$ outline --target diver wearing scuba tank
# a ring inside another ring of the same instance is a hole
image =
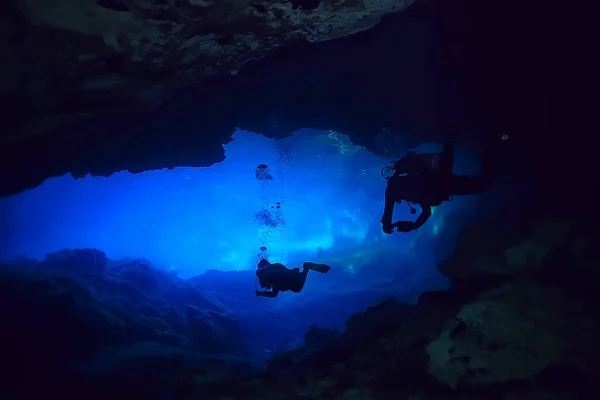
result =
[[[438,155],[409,153],[404,157],[396,162],[393,168],[385,167],[381,170],[382,175],[387,181],[387,186],[385,192],[385,203],[383,215],[381,219],[382,228],[385,233],[390,234],[396,230],[400,232],[410,232],[424,225],[432,214],[431,207],[439,206],[445,201],[450,201],[454,195],[466,195],[479,193],[491,187],[495,173],[495,153],[489,151],[485,153],[481,173],[477,176],[470,176],[453,174],[454,155],[454,141],[447,141],[444,145],[442,150]],[[412,205],[417,204],[423,209],[415,221],[400,221],[393,223],[393,213],[395,204],[404,201],[409,205],[411,214],[416,214],[416,210]],[[387,178],[386,174],[393,169],[393,174]]]
[[[264,290],[255,290],[255,295],[270,298],[275,298],[280,292],[291,291],[295,293],[301,292],[305,284],[309,269],[321,273],[327,273],[332,268],[325,264],[320,264],[309,262],[303,262],[302,271],[298,268],[289,269],[284,265],[280,263],[271,263],[264,258],[259,261],[257,268],[256,275],[258,279],[258,283]]]

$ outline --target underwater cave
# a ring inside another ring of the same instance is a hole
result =
[[[452,0],[294,1],[101,1],[42,3],[16,0],[0,10],[4,26],[0,107],[4,115],[0,144],[0,318],[3,324],[1,399],[28,399],[48,395],[69,399],[317,399],[321,400],[599,398],[597,359],[599,259],[596,216],[586,207],[568,207],[576,198],[595,205],[596,190],[571,178],[584,169],[587,145],[575,153],[565,151],[579,140],[576,133],[559,144],[550,133],[551,28],[550,6],[538,2]]]
[[[446,289],[449,281],[434,268],[450,250],[452,243],[445,234],[447,220],[476,206],[479,197],[457,199],[434,213],[426,227],[400,237],[392,237],[381,231],[380,219],[386,182],[381,170],[406,150],[399,141],[386,141],[386,155],[376,155],[363,147],[354,145],[348,136],[337,132],[303,129],[284,139],[272,139],[256,133],[238,130],[224,147],[225,160],[208,167],[184,167],[151,171],[134,174],[124,171],[105,177],[88,176],[76,179],[68,175],[48,179],[40,186],[0,200],[5,238],[0,249],[0,260],[12,264],[41,262],[76,249],[97,249],[103,252],[110,266],[143,264],[165,273],[167,277],[198,282],[219,303],[235,314],[245,313],[243,329],[262,332],[259,339],[253,339],[253,352],[266,356],[272,351],[294,345],[311,325],[341,330],[349,317],[380,299],[392,296],[412,304],[423,290]],[[282,293],[275,303],[255,297],[257,263],[263,258],[296,268],[306,261],[329,264],[333,270],[326,275],[311,273],[301,293]],[[456,152],[455,173],[476,174],[479,168],[479,157],[468,149],[459,147]],[[440,143],[423,143],[413,150],[428,153],[440,152]],[[413,218],[408,205],[397,206],[395,219]],[[451,236],[459,227],[455,221],[448,230]],[[380,143],[391,137],[386,133],[379,136]]]

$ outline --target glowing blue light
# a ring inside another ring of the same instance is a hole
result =
[[[50,179],[39,187],[0,201],[1,225],[0,260],[20,256],[41,258],[47,253],[67,248],[97,248],[106,252],[109,258],[144,258],[163,268],[188,276],[199,274],[209,269],[231,270],[254,269],[260,246],[266,246],[268,255],[273,261],[297,265],[306,260],[339,260],[353,273],[383,257],[401,266],[398,256],[411,251],[412,235],[382,233],[380,223],[385,182],[379,175],[380,168],[388,162],[352,144],[347,137],[336,133],[304,130],[287,139],[278,141],[245,131],[235,132],[233,141],[225,146],[227,160],[208,168],[180,168],[134,174],[121,172],[108,177],[88,177],[76,180],[69,176]],[[259,181],[255,175],[256,166],[263,163],[269,166],[273,180]],[[400,205],[395,213],[395,220],[414,220],[408,209]],[[271,217],[272,225],[266,226],[259,218]]]
[[[385,186],[382,179],[359,191],[344,186],[353,179],[343,168],[350,160],[335,149],[330,156],[317,161],[314,148],[319,139],[313,135],[289,138],[289,151],[282,150],[275,141],[252,133],[240,131],[234,135],[234,141],[225,146],[227,157],[226,161],[208,168],[181,168],[135,174],[121,172],[109,177],[88,177],[76,180],[68,176],[51,179],[39,187],[0,202],[1,209],[10,224],[10,237],[3,241],[2,258],[24,255],[41,259],[46,253],[66,248],[94,247],[105,251],[110,258],[135,257],[146,258],[170,270],[177,270],[184,275],[196,274],[208,269],[232,270],[253,268],[259,246],[266,246],[270,257],[284,263],[297,261],[336,247],[340,249],[361,245],[381,210],[376,207],[368,212],[361,211],[373,206],[366,201],[371,198],[380,198]],[[281,202],[280,226],[265,226],[256,220],[257,212],[271,213],[276,202]],[[382,161],[358,148],[352,155],[352,163],[360,163],[362,168],[377,168]],[[271,181],[257,181],[254,168],[261,163],[268,164],[275,179]]]

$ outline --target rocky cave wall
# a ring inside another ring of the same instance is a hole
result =
[[[6,135],[8,140],[21,140],[30,136],[53,132],[54,128],[74,126],[74,122],[118,112],[150,111],[160,105],[178,89],[197,84],[214,75],[235,75],[241,66],[253,59],[259,59],[286,45],[299,41],[317,42],[346,36],[369,28],[377,24],[384,15],[400,11],[412,4],[414,0],[309,1],[247,1],[157,0],[151,1],[129,0],[70,0],[52,3],[36,0],[13,0],[5,8],[4,16],[7,53],[8,78],[3,91],[23,96],[15,107],[35,121],[19,121]]]
[[[33,398],[42,385],[46,392],[68,398],[103,398],[194,399],[203,398],[252,400],[276,398],[338,400],[400,399],[441,400],[599,399],[599,315],[597,307],[600,279],[597,226],[593,221],[570,218],[528,218],[519,225],[482,222],[466,227],[460,234],[456,252],[438,268],[454,284],[449,291],[423,292],[416,306],[397,302],[394,298],[384,298],[348,319],[342,332],[313,325],[305,334],[303,344],[292,350],[276,351],[269,359],[266,370],[253,368],[241,339],[250,339],[241,319],[258,328],[262,325],[253,313],[232,314],[233,306],[205,290],[214,277],[200,276],[185,281],[163,271],[154,270],[144,260],[111,261],[100,251],[91,249],[55,252],[42,261],[22,260],[10,266],[0,266],[0,285],[9,300],[2,303],[0,313],[9,328],[7,339],[1,342],[8,380],[0,389],[5,398]],[[289,326],[289,321],[268,316],[269,322]],[[278,331],[263,335],[273,340]]]
[[[278,137],[304,127],[331,129],[349,134],[354,142],[375,150],[374,135],[384,127],[419,140],[436,138],[449,123],[473,139],[508,130],[524,150],[534,148],[546,122],[544,26],[531,32],[531,21],[544,21],[543,9],[534,4],[520,5],[516,13],[513,2],[489,2],[484,6],[470,0],[419,2],[402,12],[412,1],[361,0],[270,2],[140,1],[64,2],[48,7],[37,1],[15,0],[2,7],[5,76],[0,105],[5,118],[0,155],[0,168],[9,172],[0,179],[1,196],[39,185],[44,179],[66,173],[105,175],[121,170],[140,171],[165,167],[210,165],[223,159],[222,143],[227,142],[236,127]]]

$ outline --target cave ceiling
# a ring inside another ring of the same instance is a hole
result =
[[[0,38],[3,73],[0,82],[0,105],[4,117],[0,138],[0,167],[4,172],[0,181],[0,195],[12,194],[40,184],[46,178],[71,172],[74,176],[107,175],[126,169],[132,172],[181,166],[209,166],[224,159],[222,144],[228,142],[236,128],[258,132],[270,137],[285,137],[297,129],[310,128],[339,131],[348,134],[353,142],[379,152],[375,138],[383,130],[408,137],[407,144],[437,138],[450,124],[472,136],[493,120],[497,131],[514,127],[521,116],[517,107],[497,112],[495,108],[522,76],[496,63],[531,43],[515,32],[498,38],[495,31],[505,25],[491,22],[497,17],[516,18],[502,2],[493,2],[485,8],[472,1],[358,0],[295,0],[289,1],[227,0],[66,0],[51,2],[40,0],[11,0],[0,8]],[[482,88],[481,82],[492,73],[499,74]],[[521,101],[531,103],[526,92]],[[469,112],[477,118],[464,118]]]

